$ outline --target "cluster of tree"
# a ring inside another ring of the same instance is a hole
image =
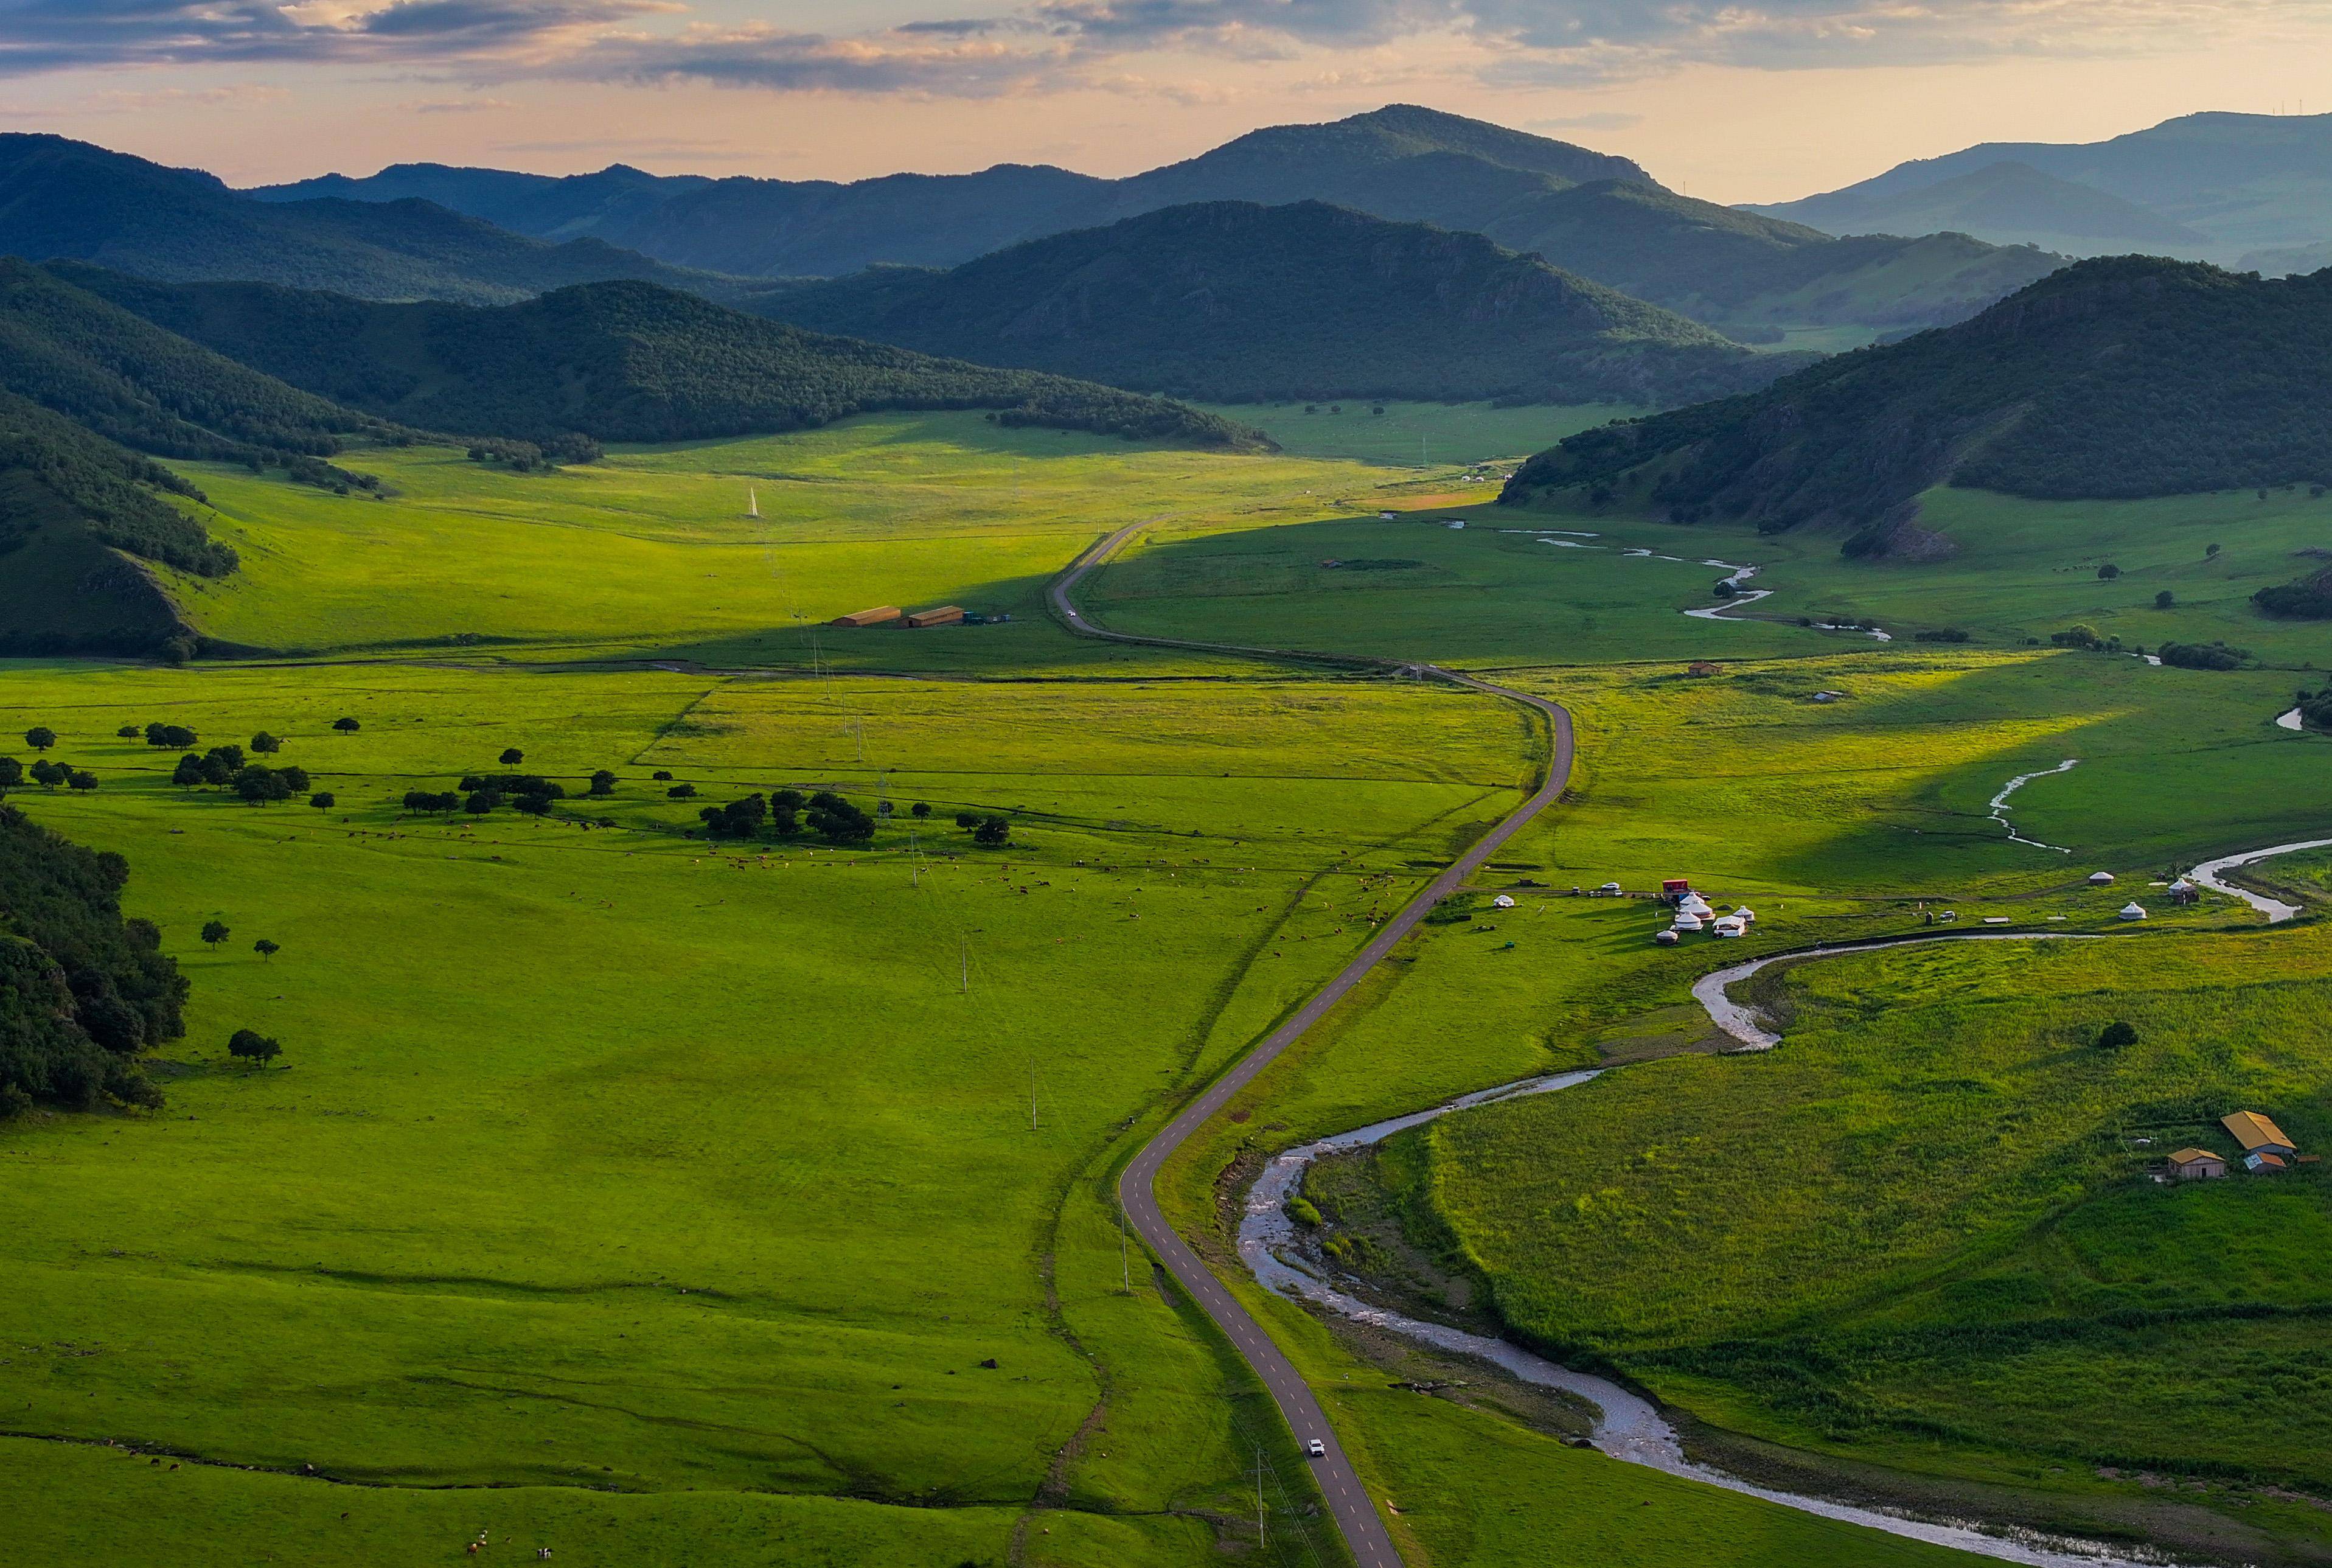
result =
[[[275,769],[261,764],[249,764],[239,770],[234,776],[233,784],[237,794],[247,802],[260,804],[283,801],[310,791],[311,780],[305,770],[296,766]]]
[[[537,442],[499,437],[472,438],[467,445],[467,455],[472,462],[506,466],[520,473],[543,468],[591,464],[606,455],[599,441],[580,433],[569,432],[548,435]]]
[[[151,747],[184,751],[198,744],[198,736],[194,730],[178,725],[150,722],[142,731],[146,743]]]
[[[942,272],[899,268],[770,292],[760,310],[804,326],[986,363],[1017,366],[1215,401],[1399,397],[1677,404],[1759,387],[1812,356],[1754,354],[1707,327],[1471,234],[1385,219],[1314,201],[1276,207],[1221,201],[1176,207],[1030,242]]]
[[[2308,483],[2332,465],[2332,272],[2274,282],[2157,258],[2119,257],[2075,263],[1958,325],[1821,362],[1762,392],[1578,435],[1523,465],[1502,498],[1523,502],[1543,489],[1606,482],[1658,463],[1651,498],[1680,517],[1724,514],[1772,531],[1808,523],[1833,523],[1882,553],[1914,514],[1919,492],[1942,481],[2045,499],[2124,498]]]
[[[2332,685],[2313,693],[2302,688],[2295,693],[2295,701],[2306,726],[2320,730],[2332,730]]]
[[[275,1039],[246,1028],[235,1030],[229,1039],[228,1049],[232,1056],[246,1062],[254,1068],[262,1067],[282,1054],[280,1043]]]
[[[2252,656],[2250,649],[2228,645],[2222,640],[2208,645],[2165,643],[2155,651],[2165,665],[2189,669],[2225,671],[2241,668]]]
[[[2261,588],[2252,595],[2253,602],[2266,614],[2286,618],[2332,619],[2332,568],[2291,582]]]
[[[221,283],[163,284],[77,270],[72,280],[160,325],[296,387],[410,427],[530,443],[540,452],[581,450],[572,441],[666,441],[782,431],[820,425],[852,415],[892,409],[988,409],[1002,422],[1102,432],[1216,447],[1267,445],[1259,434],[1181,405],[1056,377],[933,359],[898,348],[818,335],[645,282],[613,282],[565,288],[515,304],[485,309],[438,302],[378,304],[326,294]]]
[[[129,873],[122,857],[78,846],[9,808],[0,807],[0,1113],[21,1110],[36,1102],[84,1109],[107,1097],[129,1104],[159,1105],[160,1095],[135,1064],[140,1052],[182,1034],[186,982],[160,948],[159,932],[149,922],[122,917],[119,897]]]
[[[971,833],[974,843],[984,847],[1001,847],[1009,844],[1011,825],[1008,818],[1001,815],[991,813],[983,814],[966,811],[957,814],[955,819],[956,827]]]
[[[0,757],[0,797],[11,789],[20,788],[28,780],[44,789],[53,789],[61,785],[78,791],[95,790],[100,783],[94,774],[62,762],[37,757],[28,769],[13,758]]]
[[[876,820],[855,804],[828,789],[807,796],[798,789],[783,789],[766,796],[757,793],[724,805],[703,807],[698,814],[709,837],[718,839],[750,839],[761,837],[765,830],[778,838],[791,839],[808,831],[837,846],[868,842],[875,835]]]
[[[521,812],[538,816],[548,815],[554,801],[566,798],[564,786],[538,775],[464,775],[456,787],[467,796],[462,808],[473,815],[484,815],[506,803]],[[504,761],[521,760],[521,754],[514,750],[503,752]]]
[[[402,808],[406,811],[421,815],[450,814],[463,808],[464,798],[459,791],[435,792],[416,789],[406,791],[401,799]]]
[[[211,540],[202,524],[162,497],[167,494],[202,501],[201,492],[175,473],[15,394],[0,391],[0,475],[37,486],[61,502],[104,545],[201,576],[219,578],[234,570],[238,559],[231,547]],[[20,504],[0,513],[0,555],[25,542],[30,531],[23,525],[28,510]]]

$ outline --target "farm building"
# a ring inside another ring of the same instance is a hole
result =
[[[946,606],[913,613],[904,617],[904,625],[910,628],[923,628],[961,623],[965,618],[965,612],[959,607]]]
[[[2287,1160],[2296,1152],[2296,1147],[2277,1124],[2261,1114],[2249,1111],[2238,1111],[2222,1118],[2222,1124],[2247,1154],[2264,1152]]]
[[[1696,677],[1707,677],[1718,675],[1722,673],[1722,665],[1707,661],[1696,661],[1687,665],[1687,674]]]
[[[2173,1179],[2182,1181],[2223,1178],[2227,1173],[2227,1162],[2213,1152],[2195,1147],[2186,1147],[2174,1152],[2168,1156],[2168,1171]]]
[[[1662,898],[1670,902],[1677,902],[1691,894],[1692,891],[1688,879],[1679,878],[1664,879],[1662,885]]]
[[[1740,938],[1745,934],[1746,925],[1736,916],[1724,916],[1715,920],[1711,928],[1715,936],[1721,938]]]
[[[2244,1157],[2245,1169],[2256,1174],[2270,1174],[2282,1172],[2288,1169],[2288,1162],[2285,1157],[2265,1151],[2254,1151]]]
[[[837,617],[829,624],[841,627],[861,627],[889,624],[901,618],[903,612],[896,607],[879,607]]]

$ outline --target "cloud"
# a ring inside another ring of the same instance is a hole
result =
[[[457,72],[478,82],[529,77],[651,82],[690,81],[776,91],[980,98],[1073,88],[1128,91],[1127,84],[1191,76],[1186,66],[1160,73],[1145,56],[1370,61],[1429,42],[1454,48],[1453,65],[1492,85],[1538,87],[1645,78],[1702,63],[1767,70],[1940,63],[2008,55],[2064,57],[2158,52],[2218,42],[2232,32],[2321,33],[2323,0],[1027,0],[1001,15],[964,17],[948,0],[934,0],[932,14],[873,30],[693,21],[680,0],[0,0],[0,75],[81,67],[263,62],[378,64]],[[847,17],[850,0],[798,0],[788,9]]]
[[[683,9],[675,0],[302,0],[288,5],[264,0],[0,0],[0,74],[20,75],[75,68],[237,62],[445,62],[497,58],[514,60],[531,53],[569,47],[614,25]]]
[[[1639,113],[1618,111],[1597,111],[1569,116],[1534,120],[1522,122],[1521,129],[1542,131],[1568,130],[1615,130],[1630,129],[1643,122],[1644,116]]]

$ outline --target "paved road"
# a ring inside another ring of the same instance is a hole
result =
[[[1153,1190],[1157,1173],[1172,1153],[1272,1061],[1300,1037],[1411,931],[1434,904],[1463,884],[1515,832],[1559,798],[1572,770],[1574,748],[1571,715],[1553,702],[1429,665],[1405,665],[1381,661],[1328,658],[1318,661],[1346,665],[1371,664],[1449,683],[1522,703],[1546,716],[1554,745],[1542,786],[1382,927],[1362,951],[1305,1006],[1190,1104],[1136,1155],[1120,1179],[1119,1196],[1132,1225],[1177,1280],[1226,1334],[1267,1388],[1301,1447],[1316,1438],[1325,1446],[1325,1458],[1312,1462],[1316,1481],[1354,1559],[1363,1568],[1394,1568],[1402,1562],[1381,1517],[1361,1484],[1314,1395],[1278,1346],[1165,1220]],[[1092,569],[1148,524],[1136,522],[1105,538],[1080,557],[1049,590],[1054,609],[1074,633],[1125,643],[1278,658],[1306,658],[1300,652],[1132,636],[1088,624],[1068,597]]]

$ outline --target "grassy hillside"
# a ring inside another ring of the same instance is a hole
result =
[[[807,332],[646,283],[578,285],[516,305],[485,309],[438,303],[387,304],[258,284],[167,285],[83,269],[63,274],[160,325],[307,390],[416,427],[546,442],[574,433],[608,441],[671,441],[810,427],[853,415],[887,409],[992,409],[1002,422],[1225,447],[1259,444],[1257,434],[1178,405],[1057,378],[932,359],[897,349]]]
[[[1172,208],[1107,226],[1028,243],[939,274],[891,269],[772,295],[762,309],[806,326],[985,362],[1016,365],[1219,402],[1377,397],[1674,405],[1759,386],[1793,362],[1752,353],[1686,319],[1467,235],[1307,202],[1276,208],[1230,202]]]
[[[626,277],[719,290],[722,281],[692,274],[589,238],[552,245],[417,199],[387,204],[331,199],[272,205],[240,196],[204,172],[171,168],[56,136],[10,133],[0,137],[0,251],[33,259],[71,258],[161,280],[251,279],[387,300],[442,299],[483,303],[507,301],[576,282]]]
[[[2138,497],[2332,481],[2332,416],[2327,416],[2332,274],[2265,282],[2194,264],[2128,258],[2079,263],[1959,326],[1828,361],[1754,395],[1572,436],[1518,472],[1504,499],[1519,503],[1549,488],[1649,482],[1649,497],[1682,519],[1740,518],[1769,532],[1811,522],[1848,530],[1851,551],[1925,547],[1912,522],[1920,492],[1942,482],[2038,498]]]

